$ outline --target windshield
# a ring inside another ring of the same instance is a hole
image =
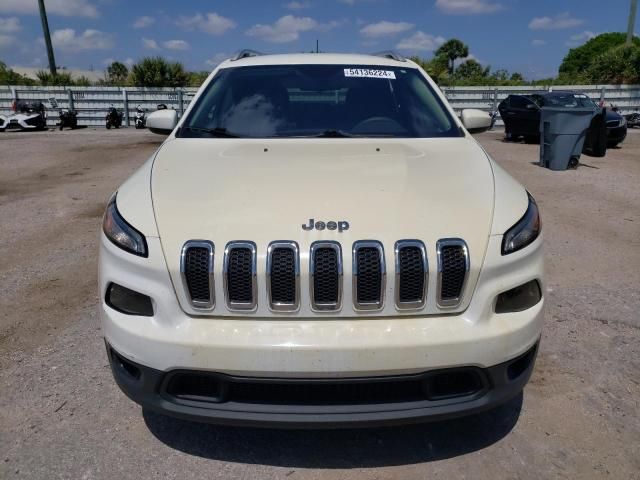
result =
[[[440,137],[462,136],[461,131],[436,94],[417,69],[376,66],[322,65],[276,65],[229,68],[220,70],[200,97],[178,133],[178,137],[252,137],[256,138],[289,137]]]
[[[562,92],[564,93],[549,94],[544,97],[544,104],[548,106],[555,106],[573,108],[583,107],[586,108],[598,108],[596,104],[585,94],[576,94],[568,92]]]

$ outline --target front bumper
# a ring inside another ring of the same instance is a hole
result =
[[[478,413],[501,405],[520,393],[531,376],[538,348],[537,342],[528,351],[516,358],[488,368],[463,368],[436,370],[420,374],[389,377],[369,377],[334,379],[290,379],[238,377],[208,372],[183,370],[163,372],[127,360],[107,343],[107,351],[113,374],[118,385],[128,397],[145,408],[182,419],[230,425],[287,428],[323,428],[375,426],[443,420]],[[192,386],[180,389],[174,388],[175,384]],[[176,381],[183,378],[192,379],[191,383]],[[466,378],[470,384],[465,386],[460,378]]]
[[[625,140],[627,133],[627,125],[621,127],[607,128],[607,143],[612,144],[617,144],[622,142]]]

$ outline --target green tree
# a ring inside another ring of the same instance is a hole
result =
[[[446,57],[442,56],[436,56],[429,60],[423,59],[417,56],[414,56],[409,58],[425,70],[428,75],[439,85],[446,82],[448,77],[448,61]]]
[[[455,66],[455,60],[459,58],[466,58],[469,54],[469,47],[461,41],[455,38],[447,41],[438,48],[435,53],[435,57],[445,57],[448,61],[448,69],[449,75],[453,75]]]
[[[0,61],[0,84],[11,85],[34,85],[35,81],[28,77],[22,75],[16,72],[7,66],[4,62]]]
[[[200,87],[204,82],[207,78],[210,72],[206,71],[201,71],[197,72],[188,72],[188,86],[193,87]]]
[[[520,83],[524,82],[524,78],[522,74],[518,72],[513,72],[511,75],[510,80],[511,82],[515,82]]]
[[[587,83],[602,84],[607,83],[611,84],[632,83],[640,83],[640,45],[636,44],[629,47],[622,45],[615,47],[596,57],[585,71],[583,78]]]
[[[167,62],[163,57],[145,57],[133,66],[131,70],[132,81],[135,86],[150,87],[182,87],[186,85],[188,78],[181,63],[175,62]]]
[[[560,76],[568,79],[577,78],[589,68],[596,58],[604,54],[613,48],[618,47],[624,44],[626,38],[626,34],[617,32],[610,32],[601,34],[589,40],[584,44],[576,48],[571,49],[564,58],[559,68]],[[640,39],[634,36],[632,44],[640,46]]]
[[[114,61],[107,67],[106,71],[106,75],[108,83],[115,85],[124,85],[126,81],[129,74],[129,71],[126,65],[118,61]]]
[[[49,71],[45,70],[38,70],[36,73],[39,83],[44,86],[71,86],[75,85],[75,83],[71,76],[70,72],[58,72],[56,75],[52,75]]]
[[[475,60],[469,59],[457,67],[454,77],[457,79],[470,81],[472,83],[486,83],[490,68],[491,67],[483,68],[481,64]]]

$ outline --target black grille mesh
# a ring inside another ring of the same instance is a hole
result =
[[[441,300],[454,300],[460,296],[466,273],[466,262],[464,248],[458,245],[450,245],[441,247],[441,266],[442,270],[441,275]]]
[[[425,275],[423,258],[421,249],[414,246],[406,246],[399,249],[399,280],[398,293],[400,302],[417,302],[423,299]]]
[[[362,247],[357,249],[356,255],[357,257],[357,299],[358,303],[371,303],[380,302],[382,275],[380,260],[380,250],[374,247]]]
[[[271,301],[274,303],[294,304],[296,300],[295,295],[296,291],[295,256],[295,251],[290,248],[276,248],[272,250],[271,263],[271,273],[270,277],[271,287]]]
[[[229,301],[240,303],[253,303],[253,293],[252,282],[253,276],[252,269],[253,257],[251,248],[237,247],[230,250],[228,254],[227,273],[227,288]]]
[[[187,249],[185,256],[185,276],[189,293],[193,301],[206,302],[210,302],[211,300],[209,269],[210,253],[209,249],[201,247],[191,247]]]
[[[337,303],[339,295],[339,281],[338,258],[338,253],[335,249],[326,247],[320,247],[314,251],[314,276],[313,283],[315,303]]]

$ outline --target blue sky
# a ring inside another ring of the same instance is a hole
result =
[[[446,38],[458,37],[470,46],[471,55],[485,65],[521,72],[528,78],[539,78],[554,75],[568,49],[601,32],[626,30],[629,0],[230,0],[182,0],[45,0],[56,54],[56,63],[67,68],[103,70],[106,64],[114,59],[130,63],[146,55],[160,55],[183,62],[189,70],[210,70],[222,59],[241,48],[251,48],[270,53],[310,51],[318,39],[321,50],[333,52],[369,52],[392,49],[407,55],[417,54],[427,59]],[[36,0],[0,0],[0,59],[11,66],[45,67],[47,63]]]

